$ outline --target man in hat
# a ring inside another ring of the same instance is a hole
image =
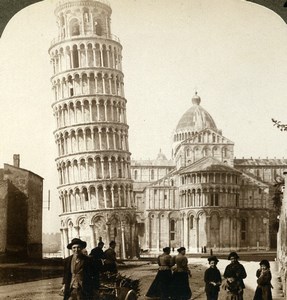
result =
[[[245,287],[243,280],[244,279],[248,276],[247,275],[245,269],[243,265],[239,263],[239,257],[237,253],[235,252],[231,252],[228,257],[228,261],[229,259],[231,261],[229,265],[226,266],[223,276],[225,277],[223,278],[228,278],[229,275],[227,274],[234,274],[236,282],[237,281],[238,282],[241,289],[238,296],[238,300],[243,300],[243,290]]]
[[[93,296],[92,297],[93,282],[94,272],[92,263],[91,258],[83,254],[82,251],[86,246],[86,242],[78,238],[74,238],[67,246],[68,249],[72,250],[72,255],[68,257],[64,260],[64,267],[63,286],[61,290],[64,294],[64,300],[91,300]]]

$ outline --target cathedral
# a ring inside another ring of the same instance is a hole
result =
[[[138,231],[140,248],[151,253],[156,253],[166,246],[174,248],[184,245],[189,253],[198,253],[212,249],[216,251],[243,250],[268,250],[276,247],[276,214],[273,206],[272,195],[273,187],[276,177],[281,177],[286,166],[287,160],[283,159],[235,159],[234,154],[234,143],[222,134],[212,117],[201,105],[201,98],[196,93],[192,99],[192,107],[184,113],[178,123],[173,134],[172,159],[168,160],[161,151],[155,160],[148,160],[132,161],[131,169],[134,182],[135,203],[137,208]]]

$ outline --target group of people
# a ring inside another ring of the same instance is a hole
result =
[[[100,284],[100,273],[103,272],[108,271],[115,274],[118,272],[117,267],[117,262],[115,249],[116,245],[116,241],[111,241],[107,250],[103,251],[104,242],[100,241],[97,247],[93,248],[89,256],[85,252],[86,242],[78,238],[74,238],[67,246],[68,249],[72,251],[72,255],[68,257],[64,260],[64,273],[61,292],[64,296],[64,300],[91,300],[98,299],[98,291]]]
[[[159,266],[157,274],[146,294],[147,297],[154,298],[158,298],[161,300],[187,300],[191,298],[192,292],[189,285],[189,280],[191,273],[188,267],[188,261],[185,255],[186,250],[183,246],[177,249],[178,255],[172,257],[170,254],[170,247],[165,247],[162,254],[158,257],[158,264]],[[240,256],[235,252],[231,252],[228,257],[230,264],[226,266],[225,270],[223,274],[223,280],[220,272],[217,267],[219,261],[215,255],[208,258],[209,268],[204,272],[205,291],[207,300],[217,300],[219,295],[220,287],[225,291],[225,300],[243,300],[243,293],[245,286],[243,281],[247,276],[244,266],[238,261]],[[272,295],[271,291],[272,287],[271,282],[272,277],[268,260],[263,260],[259,263],[260,267],[256,272],[257,282],[257,287],[254,295],[253,300],[272,300]]]
[[[91,300],[98,299],[98,292],[100,285],[100,273],[108,271],[112,274],[117,274],[117,261],[115,249],[116,245],[116,241],[111,241],[107,250],[103,251],[104,242],[100,241],[97,247],[93,249],[89,255],[84,252],[87,243],[78,238],[74,238],[66,247],[72,251],[72,255],[68,257],[64,260],[64,268],[63,285],[61,290],[65,300]],[[178,254],[172,257],[170,247],[165,247],[162,254],[158,256],[157,261],[159,266],[157,274],[146,294],[147,297],[163,300],[186,300],[191,299],[192,293],[189,283],[191,272],[188,266],[188,260],[186,256],[186,250],[183,246],[177,249]],[[243,300],[243,293],[245,286],[243,281],[247,276],[244,266],[238,262],[240,256],[235,252],[231,252],[228,257],[230,264],[226,266],[223,276],[223,280],[220,272],[217,267],[219,261],[215,255],[208,258],[209,268],[204,272],[205,291],[207,300],[217,300],[219,295],[220,287],[226,292],[226,300]],[[260,269],[256,270],[257,282],[257,286],[253,300],[272,300],[270,263],[266,260],[260,261]]]
[[[205,283],[205,289],[207,300],[217,300],[219,292],[221,286],[226,293],[226,300],[243,300],[243,292],[245,287],[243,279],[245,279],[247,276],[245,269],[243,265],[239,263],[239,255],[235,252],[231,252],[228,257],[230,264],[226,266],[223,276],[224,280],[222,283],[221,275],[219,271],[216,266],[218,262],[217,256],[212,256],[208,258],[209,263],[210,267],[205,271],[204,279]],[[256,272],[257,282],[257,287],[254,295],[253,300],[272,300],[272,295],[271,291],[272,287],[271,281],[272,277],[270,269],[270,264],[268,260],[263,260],[259,263],[260,267]]]
[[[185,256],[187,250],[183,247],[177,248],[178,254],[173,257],[170,255],[171,250],[170,247],[164,247],[163,250],[163,254],[159,255],[157,261],[159,266],[157,274],[149,289],[146,294],[147,297],[154,298],[159,298],[162,300],[172,299],[181,300],[187,300],[191,298],[192,292],[189,285],[189,278],[191,277],[191,273],[188,267],[188,260],[186,256]]]

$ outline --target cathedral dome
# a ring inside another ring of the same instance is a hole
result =
[[[177,126],[176,129],[176,133],[187,132],[194,134],[204,129],[209,128],[217,131],[217,128],[215,123],[213,119],[209,113],[204,109],[200,106],[201,98],[196,94],[193,96],[192,101],[193,105],[190,109],[185,112],[179,121]]]

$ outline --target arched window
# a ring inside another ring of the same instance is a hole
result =
[[[78,19],[74,18],[70,21],[70,30],[71,36],[75,36],[80,35],[80,28]]]
[[[175,220],[171,219],[173,220],[170,220],[170,240],[173,241],[175,240]]]
[[[193,229],[194,225],[194,216],[190,216],[189,221],[190,229]]]
[[[96,20],[95,23],[95,31],[96,35],[100,36],[102,35],[102,31],[101,20]]]
[[[247,228],[246,224],[246,220],[244,219],[243,219],[241,221],[241,240],[245,241],[246,239],[246,226]]]

